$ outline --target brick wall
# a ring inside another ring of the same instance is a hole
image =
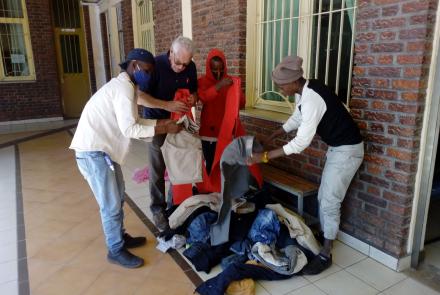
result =
[[[230,0],[222,1],[210,0],[206,1],[200,0],[192,0],[193,39],[197,50],[194,57],[196,62],[198,71],[200,75],[205,73],[205,63],[209,50],[216,47],[224,51],[226,58],[229,73],[241,77],[243,82],[245,82],[245,65],[246,43],[246,0]]]
[[[352,97],[350,105],[352,114],[360,127],[365,140],[366,148],[365,160],[347,193],[342,210],[341,229],[377,248],[396,257],[400,257],[406,254],[418,157],[428,75],[437,1],[359,0],[358,4],[357,29],[355,40],[355,58],[354,63]],[[317,136],[303,154],[284,157],[275,161],[276,166],[319,183],[325,159],[326,146]],[[249,133],[268,135],[281,125],[277,123],[241,116]],[[274,147],[283,145],[289,139],[285,137],[277,140]]]
[[[169,49],[172,41],[178,36],[182,34],[182,19],[181,0],[155,0],[153,3],[153,11],[155,27],[154,26],[155,44],[156,55],[158,55],[167,52]]]
[[[87,54],[89,70],[90,83],[91,89],[91,93],[93,94],[95,93],[97,89],[95,72],[94,63],[93,52],[93,48],[91,34],[90,20],[89,11],[89,7],[87,6],[83,6],[84,27],[86,44],[87,50]]]
[[[59,83],[55,56],[54,37],[51,21],[52,12],[50,10],[49,0],[25,0],[29,19],[29,24],[34,61],[36,73],[36,81],[24,83],[10,83],[0,82],[0,121],[8,121],[55,117],[62,116]]]
[[[134,48],[133,26],[132,8],[131,4],[131,0],[123,0],[121,3],[122,20],[123,28],[124,47],[125,55],[127,55],[130,50]]]
[[[354,187],[349,194],[353,202],[353,207],[345,206],[345,220],[343,228],[347,231],[361,237],[378,248],[396,256],[404,255],[407,244],[418,158],[430,59],[437,1],[411,1],[376,0],[372,1],[358,1],[357,34],[355,44],[355,62],[351,105],[353,116],[357,119],[366,139],[366,157]]]

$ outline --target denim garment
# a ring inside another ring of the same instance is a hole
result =
[[[251,252],[251,247],[252,249],[251,241],[248,239],[244,239],[246,240],[238,241],[234,242],[231,246],[230,250],[235,253],[241,255],[246,255]]]
[[[202,295],[224,295],[227,288],[232,281],[238,281],[247,278],[251,278],[255,280],[283,280],[292,277],[292,275],[285,275],[279,274],[267,268],[255,265],[245,264],[240,264],[234,263],[227,267],[225,270],[215,277],[208,280],[196,288],[197,292]]]
[[[208,244],[197,242],[195,242],[187,249],[182,254],[193,264],[197,271],[203,271],[209,273],[212,267],[213,267],[220,263],[223,258],[231,254],[229,250],[230,244],[226,243],[218,246],[211,246]]]
[[[268,245],[276,242],[278,236],[280,231],[280,224],[277,216],[273,210],[267,209],[263,209],[259,211],[259,212],[251,228],[248,236],[254,243],[259,242]]]
[[[112,161],[114,172],[109,166],[105,159],[105,153],[97,151],[95,152],[76,152],[76,159],[78,167],[81,173],[87,181],[92,191],[99,206],[101,219],[107,247],[112,254],[116,254],[122,249],[124,244],[123,239],[124,228],[123,223],[124,213],[123,208],[125,188],[122,171],[120,165]]]
[[[189,236],[187,243],[191,244],[197,242],[207,243],[210,237],[210,226],[215,222],[217,218],[217,214],[212,212],[205,212],[196,217],[191,223],[188,228]]]
[[[222,259],[221,263],[221,267],[224,271],[229,265],[236,263],[245,263],[248,259],[247,255],[232,254],[232,255],[226,257]]]

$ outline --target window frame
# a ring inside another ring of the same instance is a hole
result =
[[[0,82],[12,82],[31,81],[35,81],[36,77],[34,61],[31,39],[30,33],[28,16],[27,11],[25,0],[21,0],[23,16],[22,18],[10,18],[0,17],[0,24],[21,24],[23,29],[23,34],[25,49],[27,56],[29,71],[29,75],[25,76],[13,76],[9,77],[5,75],[5,67],[3,61],[3,55],[0,50]]]
[[[263,23],[262,19],[265,11],[264,4],[264,0],[247,0],[247,11],[246,66],[246,86],[247,107],[271,111],[288,114],[292,114],[294,109],[294,103],[289,103],[287,99],[277,92],[275,92],[286,100],[284,101],[272,101],[261,98],[261,95],[265,93],[260,91],[260,86],[263,73],[261,59],[264,45],[262,40],[263,36],[262,31],[263,27]],[[312,56],[313,28],[313,1],[307,0],[299,0],[298,36],[301,36],[301,42],[298,41],[297,54],[303,58],[303,68],[305,78],[309,78],[311,70],[310,68]],[[353,64],[353,50],[355,34],[355,25],[357,5],[355,0],[352,8],[353,10],[352,38],[351,47],[351,57],[349,69],[349,77],[351,77]],[[351,78],[347,82],[349,91],[351,87]],[[350,98],[348,94],[347,101],[349,104]],[[340,66],[337,67],[338,74],[340,70]],[[333,9],[337,12],[340,9]],[[326,72],[326,82],[328,73]],[[321,15],[320,11],[317,15]],[[338,61],[339,66],[341,61]]]

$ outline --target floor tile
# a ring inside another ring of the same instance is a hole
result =
[[[342,270],[338,265],[334,264],[332,264],[330,268],[329,268],[323,272],[317,275],[307,275],[303,277],[307,279],[307,280],[311,282],[315,282],[328,276],[334,273],[338,272]]]
[[[3,284],[11,281],[18,280],[17,265],[17,261],[15,260],[16,261],[12,261],[1,263],[0,264],[0,284]]]
[[[270,295],[270,294],[257,280],[255,283],[255,295]]]
[[[370,258],[368,258],[351,266],[346,269],[346,271],[352,274],[380,291],[382,291],[403,280],[406,278],[406,274],[396,272]]]
[[[326,293],[330,295],[354,295],[352,294],[361,295],[371,295],[378,294],[379,291],[368,285],[364,282],[343,270],[318,281],[314,283],[319,289]]]
[[[338,241],[334,241],[334,246],[332,250],[333,262],[334,263],[343,268],[347,267],[366,258],[367,256],[342,243]]]
[[[325,293],[319,289],[314,285],[311,284],[306,286],[289,293],[286,295],[324,295],[327,293]]]
[[[121,273],[113,271],[109,271],[105,272],[102,272],[97,278],[82,294],[86,295],[117,294],[132,294],[139,290],[145,279],[137,276],[125,276],[121,280]],[[143,289],[145,295],[146,294],[151,291],[147,289]]]
[[[6,283],[0,284],[0,294],[14,295],[18,295],[19,293],[18,285],[18,281],[14,280],[16,281],[11,281]]]
[[[53,274],[40,284],[32,293],[39,295],[57,295],[61,294],[65,295],[76,294],[83,294],[86,289],[90,287],[93,282],[98,278],[100,272],[95,270],[90,270],[69,266],[64,266],[58,271]]]
[[[300,276],[295,276],[289,279],[276,281],[261,281],[259,282],[264,288],[265,289],[273,295],[281,295],[300,288],[310,284],[306,279]]]
[[[436,295],[440,294],[440,292],[434,290],[426,286],[421,284],[415,280],[411,278],[408,278],[403,281],[384,291],[383,294],[386,295]]]
[[[167,279],[152,277],[147,278],[138,288],[134,294],[137,295],[153,294],[158,295],[168,295],[172,294],[187,295],[192,295],[195,288],[192,284],[188,283],[184,283],[175,281],[171,276]]]

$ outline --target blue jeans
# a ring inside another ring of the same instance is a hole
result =
[[[125,188],[122,171],[120,165],[112,161],[114,168],[114,172],[109,166],[104,157],[107,155],[103,152],[96,151],[92,152],[76,152],[76,159],[78,167],[81,173],[87,181],[92,191],[99,206],[102,225],[108,250],[113,254],[117,253],[124,247],[123,236],[124,231],[123,220],[124,216],[123,209]]]

